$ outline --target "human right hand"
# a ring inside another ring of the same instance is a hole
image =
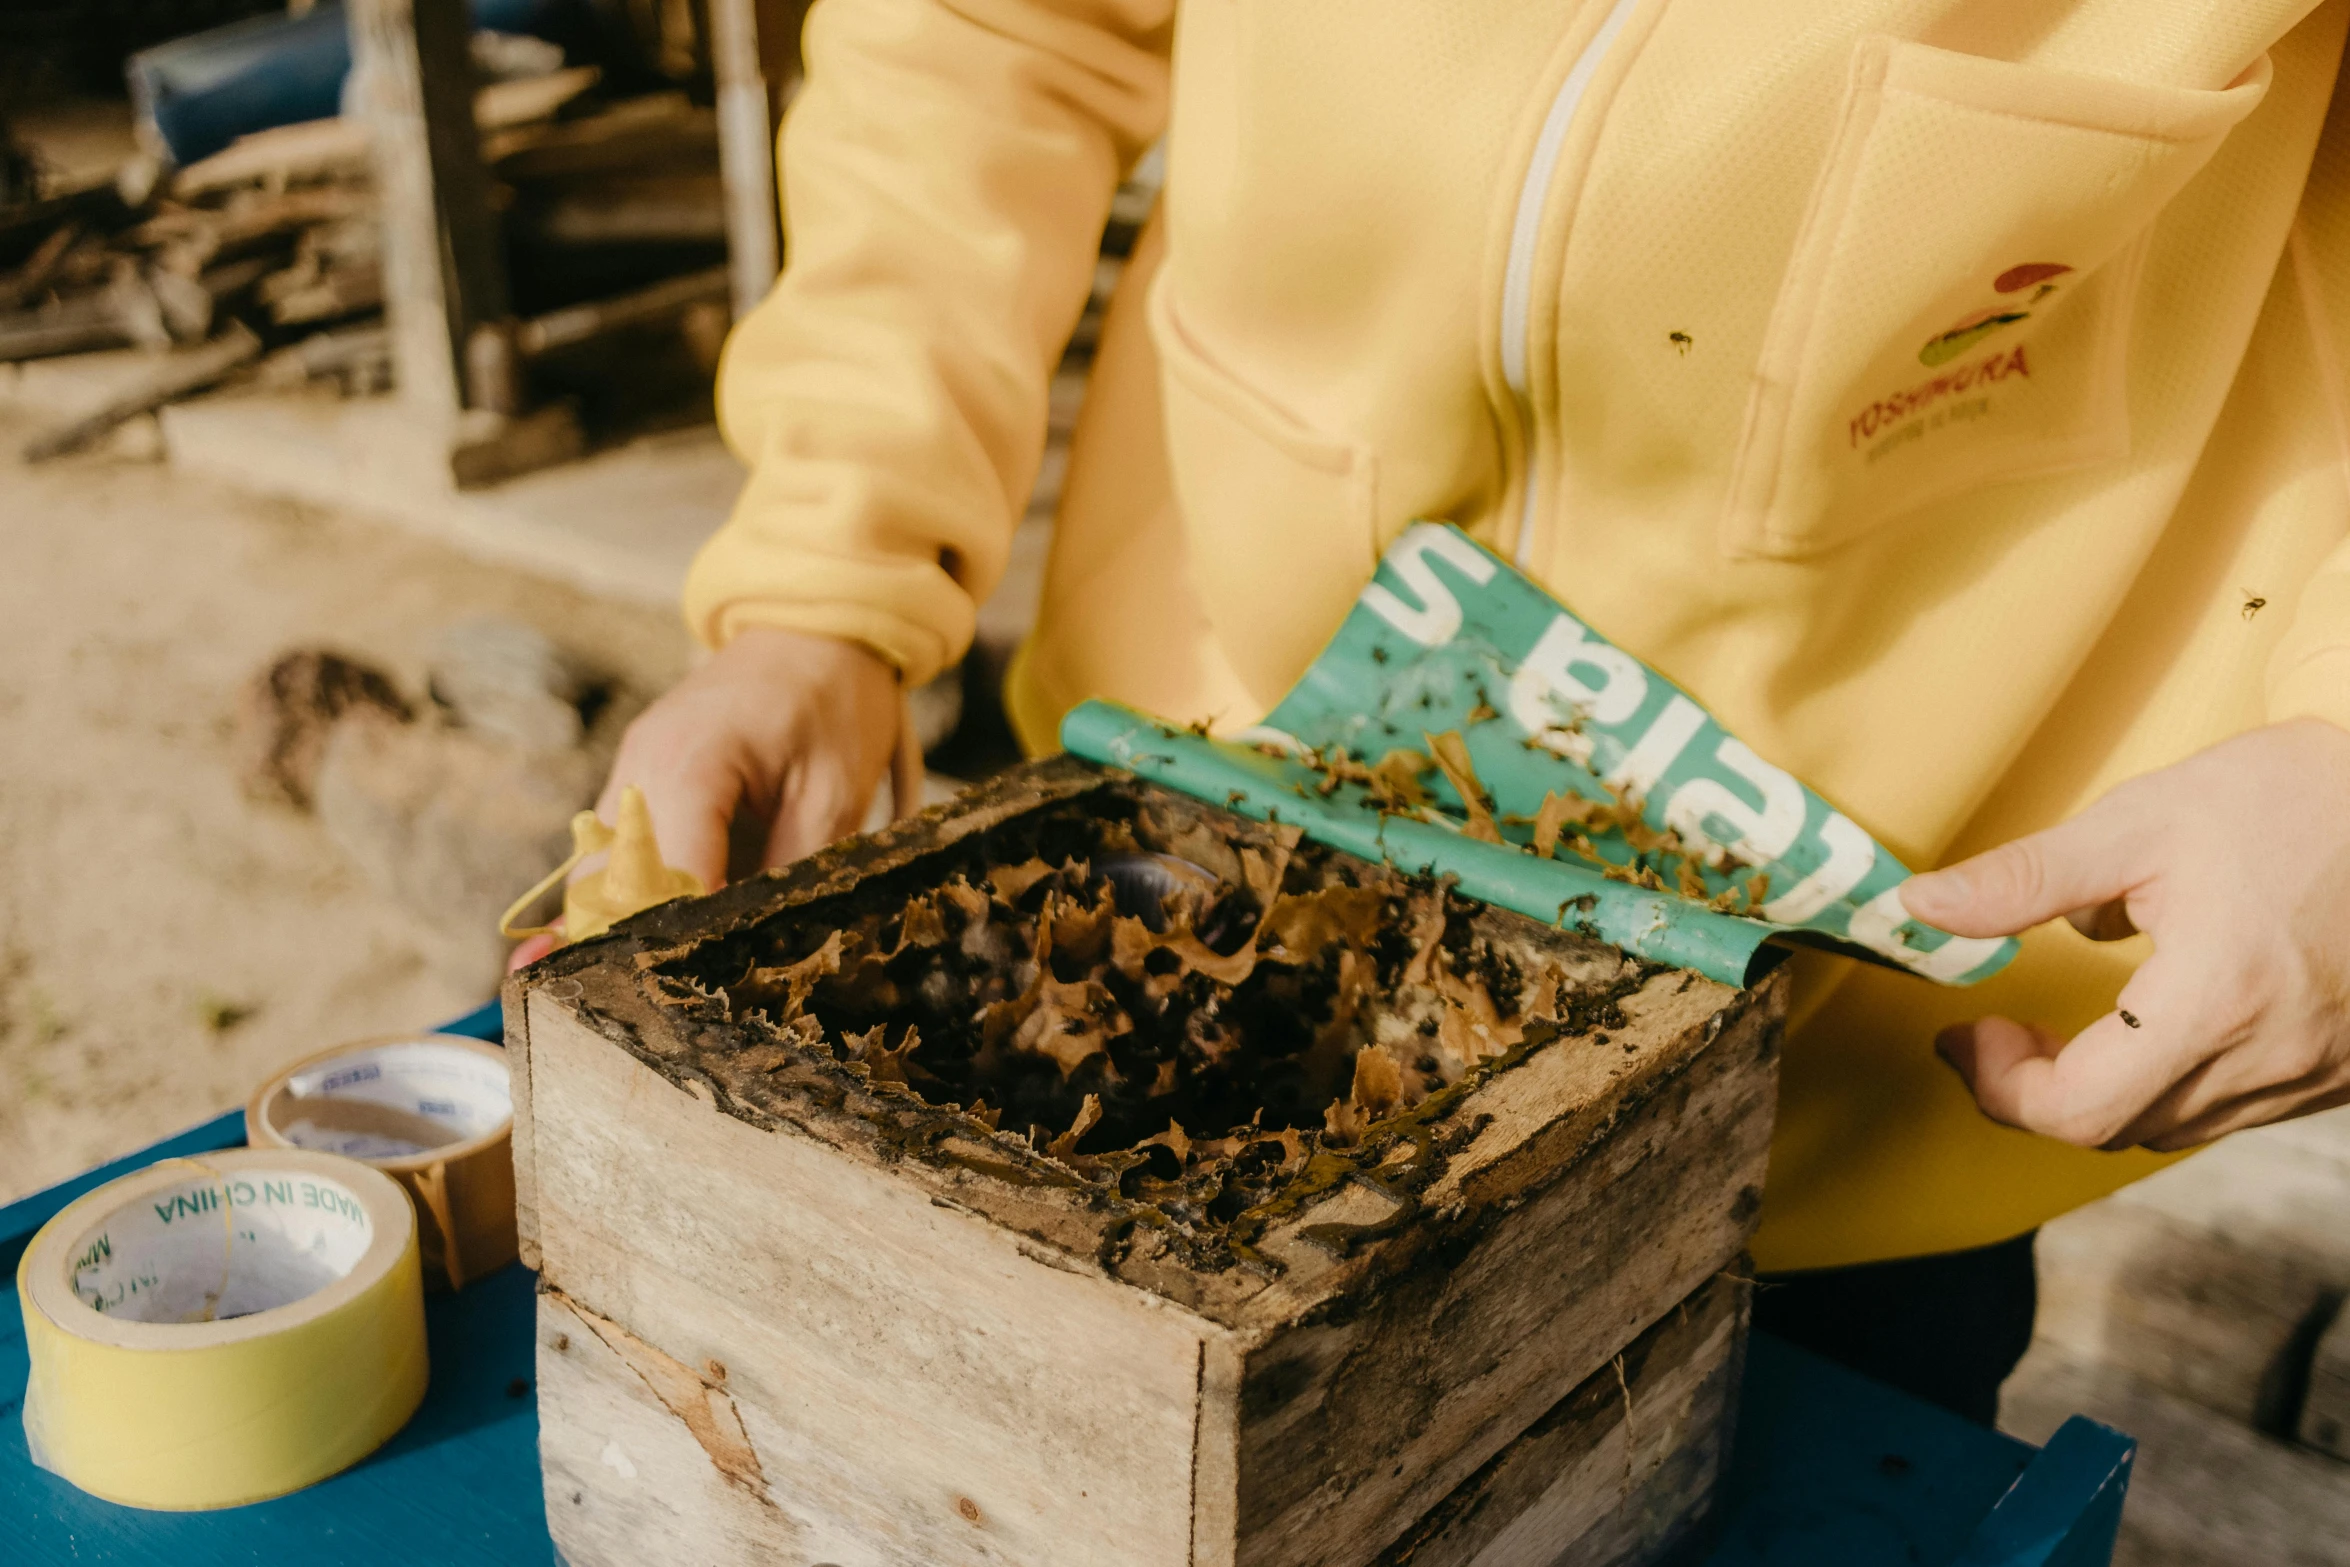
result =
[[[1985,1018],[1947,1028],[1935,1042],[1992,1119],[2083,1145],[2178,1151],[2237,1129],[2350,1103],[2350,730],[2308,717],[2247,731],[2173,765],[2125,782],[2072,819],[1903,884],[1901,898],[1912,915],[1964,937],[2006,936],[2062,914],[2093,940],[2147,933],[2156,949],[2122,989],[2114,1009],[2071,1038],[2029,1019]]]

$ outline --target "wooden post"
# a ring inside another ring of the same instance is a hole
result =
[[[493,327],[508,314],[505,272],[474,117],[475,78],[469,52],[470,21],[465,0],[351,0],[348,10],[357,111],[370,128],[382,216],[386,303],[400,396],[423,420],[451,424],[464,408],[467,347],[477,328]]]
[[[724,189],[733,310],[736,320],[742,319],[765,295],[779,271],[778,197],[769,92],[761,64],[757,0],[709,0],[713,68],[716,79],[721,171]]]

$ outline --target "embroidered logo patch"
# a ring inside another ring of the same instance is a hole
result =
[[[2001,296],[2013,296],[2031,289],[2028,300],[2009,299],[1973,313],[1927,341],[1917,356],[1922,364],[1935,368],[1960,356],[1987,337],[2030,316],[2031,309],[2059,288],[2056,279],[2074,270],[2069,265],[2049,262],[2019,264],[2006,270],[1993,281],[1993,290]]]
[[[1885,431],[1898,429],[1905,440],[1923,436],[1928,422],[1904,423],[1947,400],[2016,376],[2028,378],[2031,372],[2023,343],[2010,350],[1993,349],[1978,361],[1944,373],[1875,402],[1850,417],[1849,444],[1856,449]],[[1981,416],[1989,405],[1979,400],[1937,412],[1931,421],[1937,427],[1955,418],[1961,421]],[[1900,443],[1888,436],[1886,442],[1869,452],[1872,461]]]

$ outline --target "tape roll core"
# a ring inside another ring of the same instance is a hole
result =
[[[247,1149],[166,1161],[95,1189],[56,1214],[30,1242],[17,1268],[30,1365],[23,1420],[34,1459],[89,1493],[132,1506],[179,1511],[240,1505],[303,1487],[354,1463],[399,1430],[423,1398],[427,1371],[416,1224],[411,1205],[390,1178],[352,1160],[295,1149]]]
[[[398,1180],[418,1205],[422,1254],[428,1284],[459,1287],[514,1260],[517,1253],[511,1148],[512,1088],[505,1053],[501,1047],[453,1035],[386,1036],[332,1047],[295,1062],[266,1081],[249,1100],[246,1113],[247,1141],[257,1147],[301,1147],[360,1159]]]

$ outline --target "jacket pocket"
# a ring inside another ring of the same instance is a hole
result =
[[[1242,381],[1200,345],[1182,320],[1168,268],[1154,283],[1149,303],[1152,332],[1162,366],[1165,430],[1176,502],[1184,522],[1191,572],[1204,609],[1235,672],[1254,695],[1269,703],[1283,693],[1332,635],[1375,566],[1375,461],[1367,444],[1314,429]]]
[[[1722,540],[1733,554],[1795,558],[1846,542],[1897,514],[1991,482],[2118,457],[2127,451],[2126,348],[2142,242],[2157,215],[2264,94],[2270,72],[2265,58],[2232,87],[2214,91],[2141,84],[1994,61],[1876,36],[1858,45],[1843,116],[1771,319],[1734,469]]]

